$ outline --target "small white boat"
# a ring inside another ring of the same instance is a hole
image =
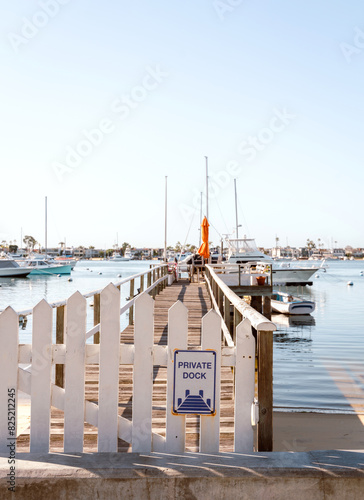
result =
[[[27,267],[21,267],[15,260],[11,259],[3,258],[5,259],[0,259],[0,277],[25,277],[30,274],[33,268]]]
[[[271,300],[271,307],[273,311],[280,313],[294,315],[302,315],[311,314],[315,309],[315,302],[305,300],[291,295],[286,293],[280,292],[275,291],[272,295]]]

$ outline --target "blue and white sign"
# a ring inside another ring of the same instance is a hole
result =
[[[216,351],[210,350],[202,351],[180,350],[176,349],[174,353],[174,372],[173,395],[173,414],[192,414],[209,415],[213,416],[216,412],[215,408],[216,378]]]

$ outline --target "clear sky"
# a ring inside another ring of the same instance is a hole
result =
[[[231,233],[235,225],[234,177],[238,187],[240,233],[255,237],[259,246],[274,246],[276,234],[282,245],[303,246],[308,238],[324,242],[326,246],[364,246],[362,215],[364,194],[363,143],[364,10],[362,0],[269,0],[132,1],[98,2],[91,0],[18,0],[0,5],[1,109],[1,137],[0,158],[2,175],[0,239],[19,243],[21,232],[32,235],[44,245],[44,199],[48,196],[48,244],[53,247],[66,238],[67,245],[107,247],[126,241],[135,246],[164,246],[164,185],[168,175],[168,245],[178,241],[198,244],[200,217],[200,193],[205,191],[205,155],[209,160],[210,185],[209,214],[212,241],[218,244],[222,233]]]

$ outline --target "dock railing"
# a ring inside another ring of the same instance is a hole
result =
[[[273,447],[273,333],[276,329],[275,324],[249,305],[246,301],[235,294],[221,278],[218,273],[222,273],[223,265],[207,265],[205,267],[205,279],[214,310],[222,317],[222,342],[226,344],[225,350],[232,349],[236,346],[236,335],[237,327],[243,320],[247,320],[256,340],[257,372],[257,398],[259,406],[259,419],[257,427],[257,451],[272,451]],[[271,274],[271,269],[266,272]]]

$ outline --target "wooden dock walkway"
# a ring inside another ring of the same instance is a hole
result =
[[[154,322],[154,344],[167,345],[167,330],[168,310],[178,299],[188,308],[188,344],[190,348],[199,348],[201,341],[201,318],[211,309],[211,301],[205,283],[192,283],[183,279],[165,288],[155,299]],[[233,395],[233,375],[231,367],[223,367],[221,374],[221,413],[220,446],[221,451],[233,451],[233,418],[234,414]],[[153,402],[152,419],[153,431],[165,436],[167,368],[155,366],[153,376]],[[133,366],[121,365],[119,372],[119,415],[132,420]],[[50,452],[63,452],[63,412],[52,407],[51,412],[51,423]],[[86,365],[86,372],[85,395],[86,399],[97,404],[98,398],[98,387],[99,365]],[[187,416],[187,422],[186,447],[187,451],[198,451],[199,429],[199,416]],[[84,452],[97,452],[97,428],[85,423],[84,430]],[[29,451],[29,429],[18,437],[18,451]],[[121,332],[120,343],[133,344],[133,324]],[[131,451],[131,445],[119,439],[118,446],[119,451]]]

